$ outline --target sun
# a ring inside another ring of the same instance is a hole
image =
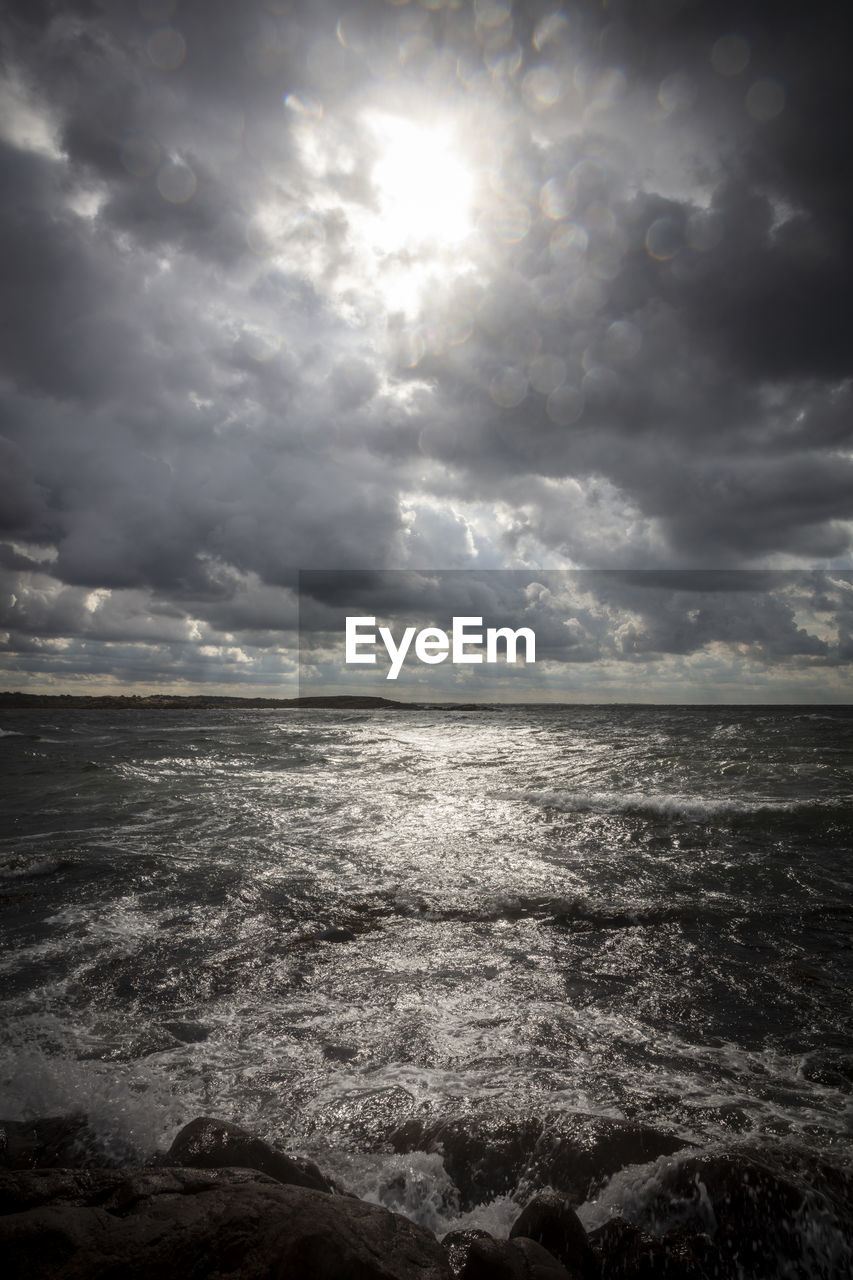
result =
[[[483,170],[476,137],[462,118],[429,116],[423,103],[413,115],[372,104],[342,118],[307,108],[290,94],[287,103],[301,165],[312,180],[309,199],[302,205],[296,192],[257,212],[246,235],[253,252],[275,254],[289,269],[308,274],[334,293],[347,320],[357,322],[372,309],[414,323],[461,278],[476,273],[482,250],[478,219]],[[346,252],[339,252],[338,229],[346,227]]]
[[[421,250],[431,246],[438,250],[450,250],[460,246],[472,231],[473,177],[455,148],[449,131],[420,125],[397,116],[371,113],[366,120],[376,145],[376,158],[370,175],[376,198],[374,234],[378,241],[377,248],[389,252],[399,252],[406,249]]]

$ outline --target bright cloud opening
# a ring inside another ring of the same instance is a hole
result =
[[[455,153],[451,137],[445,131],[422,127],[399,117],[371,113],[367,122],[378,143],[378,156],[371,174],[378,199],[378,211],[375,231],[381,248],[394,251],[430,243],[441,249],[459,245],[472,230],[473,177],[460,156]]]

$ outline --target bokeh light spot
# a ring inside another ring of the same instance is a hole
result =
[[[518,406],[526,397],[528,390],[528,381],[523,371],[513,366],[504,366],[493,375],[489,384],[489,393],[494,403],[503,408],[513,408]]]
[[[565,218],[573,211],[576,201],[576,192],[574,184],[570,179],[566,180],[555,176],[548,179],[541,188],[539,198],[540,209],[548,217],[555,220]]]
[[[161,149],[156,140],[147,135],[131,135],[124,139],[120,145],[120,159],[123,166],[128,173],[135,177],[140,178],[150,177],[156,170],[161,161]]]
[[[511,13],[511,0],[474,0],[473,8],[475,17],[478,24],[484,27],[499,27],[508,19]]]
[[[660,83],[658,94],[658,101],[667,113],[689,109],[695,104],[698,94],[698,87],[694,78],[684,71],[676,71],[666,76]]]
[[[320,121],[323,116],[323,107],[320,101],[307,95],[298,95],[294,93],[288,93],[283,100],[285,109],[302,120],[311,121]]]
[[[750,88],[746,96],[747,109],[751,117],[758,122],[765,122],[773,119],[781,113],[785,104],[785,91],[783,87],[777,80],[770,78],[764,78],[756,81]]]
[[[177,204],[183,204],[189,201],[195,193],[197,188],[197,179],[192,169],[185,162],[178,160],[168,160],[162,165],[157,174],[156,183],[161,195],[170,203]]]
[[[639,353],[642,345],[642,334],[637,325],[630,321],[624,320],[619,320],[612,323],[607,329],[604,340],[604,349],[608,358],[618,363],[634,360]]]
[[[525,204],[515,201],[500,201],[484,217],[481,226],[504,244],[515,244],[524,239],[531,227],[532,219],[530,211]]]
[[[165,71],[170,71],[178,69],[184,61],[187,47],[185,38],[175,27],[165,26],[157,29],[150,36],[147,43],[149,58],[158,69]]]
[[[532,41],[533,46],[540,52],[551,42],[566,36],[569,31],[569,20],[564,13],[557,11],[546,16],[537,22]]]
[[[474,317],[470,310],[464,307],[460,307],[444,318],[442,329],[442,335],[448,346],[459,346],[463,344],[471,337],[474,327]]]
[[[585,228],[574,222],[563,222],[556,227],[552,233],[550,240],[550,252],[553,259],[559,266],[575,266],[581,262],[586,253],[588,245],[588,235]]]
[[[562,385],[549,394],[546,403],[546,411],[550,419],[557,425],[566,426],[571,425],[579,420],[584,410],[584,397],[581,391],[571,385]]]
[[[529,366],[529,380],[535,390],[547,396],[555,391],[565,383],[567,375],[567,368],[564,360],[556,355],[548,353],[534,357]]]
[[[522,82],[522,92],[526,103],[532,110],[542,110],[554,105],[559,101],[562,95],[562,83],[559,75],[551,66],[541,66],[532,69],[526,73]]]
[[[560,273],[553,272],[535,277],[532,282],[532,289],[538,310],[545,316],[553,317],[561,313],[564,306],[565,284],[560,277]]]
[[[655,220],[648,228],[645,240],[647,251],[655,260],[664,261],[673,258],[683,244],[682,226],[678,220],[670,216],[664,216]]]
[[[594,365],[584,375],[581,381],[582,392],[587,403],[600,405],[612,401],[619,391],[619,376],[607,366],[601,365]]]
[[[395,362],[399,368],[415,368],[423,358],[426,353],[426,342],[420,329],[416,327],[407,327],[394,334],[393,353]]]
[[[749,42],[741,35],[731,33],[722,37],[715,42],[712,48],[710,58],[713,67],[721,75],[728,78],[735,76],[743,72],[749,64],[751,53]]]
[[[607,296],[605,289],[599,280],[591,276],[581,276],[570,288],[567,300],[569,307],[573,314],[583,317],[592,315],[603,307]]]
[[[497,33],[490,36],[483,46],[483,63],[494,78],[502,78],[509,79],[515,76],[523,63],[523,51],[520,45],[512,40],[508,41],[504,38],[503,33]]]

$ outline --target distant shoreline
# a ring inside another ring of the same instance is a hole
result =
[[[527,708],[638,707],[716,709],[846,708],[853,706],[852,702],[794,702],[790,703],[710,702],[703,703],[649,702],[494,702],[466,703],[447,701],[399,701],[371,695],[315,695],[280,699],[242,696],[190,695],[105,695],[35,694],[0,690],[0,710],[45,709],[75,709],[86,710],[119,709],[138,710],[249,709],[290,710],[309,709],[478,711]]]
[[[283,699],[200,695],[48,695],[0,691],[0,709],[66,708],[81,709],[232,709],[251,708],[286,709],[312,708],[393,709],[428,709],[432,707],[447,709],[449,704],[408,702],[395,701],[377,696],[342,695],[332,696],[308,696]]]

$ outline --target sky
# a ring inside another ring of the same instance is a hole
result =
[[[518,625],[535,615],[543,636],[537,691],[582,700],[850,701],[853,648],[853,323],[853,115],[849,100],[852,18],[840,4],[674,0],[564,4],[503,0],[245,0],[6,0],[0,76],[3,320],[0,363],[0,687],[48,692],[204,692],[288,697],[298,689],[298,571],[332,573],[337,609],[378,573],[377,611],[390,620],[423,606],[423,627],[467,593]],[[330,642],[322,591],[302,600],[302,632],[315,627],[317,652]],[[509,698],[524,673],[504,669],[490,694]],[[440,606],[423,583],[454,584]],[[342,688],[322,662],[314,674]]]

